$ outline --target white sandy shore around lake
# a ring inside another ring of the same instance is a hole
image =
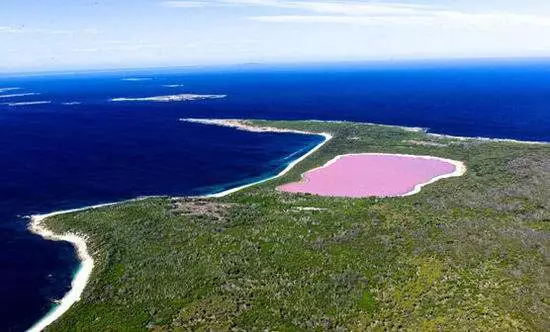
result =
[[[415,185],[415,188],[409,192],[400,196],[404,197],[409,196],[419,193],[424,186],[434,183],[438,181],[446,178],[457,177],[463,176],[467,172],[467,168],[464,162],[451,159],[444,158],[431,156],[419,156],[415,155],[412,157],[427,159],[436,160],[446,162],[454,165],[455,167],[454,172],[437,176],[433,178],[426,182]],[[399,155],[402,156],[408,156],[406,155]]]
[[[66,241],[71,243],[76,249],[81,265],[72,282],[70,291],[61,299],[60,303],[56,306],[40,320],[31,327],[27,332],[37,332],[41,331],[58,319],[75,303],[79,301],[92,273],[94,263],[93,259],[87,250],[86,237],[81,235],[72,233],[62,234],[57,234],[52,232],[43,225],[43,221],[47,218],[64,214],[78,212],[121,204],[144,199],[162,196],[148,196],[119,202],[102,204],[78,208],[31,216],[31,221],[29,227],[30,231],[41,236],[46,239],[56,241]],[[289,164],[285,169],[275,176],[252,183],[223,191],[218,193],[196,197],[199,198],[207,198],[222,197],[252,186],[269,181],[284,175],[293,167],[298,163],[316,151],[329,140],[333,137],[327,133],[315,133],[293,130],[282,130],[275,128],[259,128],[244,124],[239,125],[235,119],[230,126],[242,130],[258,132],[281,132],[320,135],[324,137],[323,141],[301,157]],[[218,123],[205,120],[202,124],[223,125]],[[191,122],[200,122],[198,121],[188,121]]]
[[[413,195],[419,193],[424,186],[431,184],[445,178],[458,177],[463,176],[467,172],[467,168],[464,162],[440,157],[421,155],[400,154],[394,153],[352,153],[348,154],[343,154],[335,157],[323,165],[307,171],[301,175],[302,182],[307,182],[306,174],[325,168],[330,166],[342,158],[349,156],[393,156],[422,159],[442,161],[453,165],[456,169],[451,173],[444,174],[432,178],[428,181],[421,183],[415,185],[414,189],[404,194],[395,197],[404,197]]]

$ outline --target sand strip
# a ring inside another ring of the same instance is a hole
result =
[[[356,156],[362,157],[365,156],[400,157],[419,159],[432,160],[438,161],[450,164],[454,166],[454,171],[450,173],[435,176],[424,182],[416,184],[412,190],[403,194],[386,196],[384,197],[403,197],[413,195],[419,193],[423,187],[445,178],[456,177],[464,175],[467,169],[463,162],[434,156],[416,155],[385,153],[357,153],[353,154],[348,154],[338,155],[323,165],[319,167],[309,170],[301,175],[301,181],[290,183],[277,187],[277,190],[284,192],[297,193],[304,193],[309,191],[290,191],[284,188],[307,183],[309,180],[308,175],[313,174],[318,171],[329,167],[345,157]],[[347,193],[345,196],[340,196],[343,197],[358,198],[371,197],[370,195],[364,196],[355,196]],[[326,180],[332,183],[334,179],[327,178]],[[337,198],[341,195],[333,195]],[[351,192],[355,188],[350,188]],[[312,192],[311,192],[311,194],[317,194]],[[317,195],[326,196],[321,194]]]
[[[71,243],[75,248],[81,264],[71,284],[71,289],[60,301],[58,305],[30,328],[27,332],[38,332],[43,330],[49,325],[59,318],[64,313],[76,302],[80,300],[80,297],[90,277],[94,264],[94,262],[87,250],[86,237],[74,233],[60,234],[56,234],[45,227],[42,223],[47,218],[59,215],[70,213],[105,207],[123,203],[128,201],[123,202],[109,203],[96,205],[73,209],[58,211],[46,214],[36,215],[31,215],[31,221],[29,225],[29,230],[34,233],[41,236],[46,239],[54,241],[65,241]]]

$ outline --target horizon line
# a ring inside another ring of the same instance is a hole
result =
[[[62,75],[104,73],[127,72],[155,70],[172,70],[185,69],[198,70],[203,69],[205,70],[223,68],[264,67],[286,67],[326,65],[332,66],[345,65],[390,64],[425,64],[426,62],[439,63],[486,63],[490,61],[499,62],[538,62],[542,61],[550,63],[550,56],[504,56],[500,57],[496,56],[486,57],[453,57],[395,58],[372,59],[356,60],[326,60],[283,62],[262,62],[258,61],[227,63],[186,65],[171,65],[123,67],[91,68],[59,69],[30,70],[14,71],[0,71],[0,79],[6,77],[24,77],[39,76]]]

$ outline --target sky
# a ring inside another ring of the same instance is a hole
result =
[[[550,57],[550,0],[403,0],[389,1],[307,0],[22,0],[0,0],[0,72],[153,67],[166,66],[196,66],[220,64],[390,60],[401,59],[523,57]]]

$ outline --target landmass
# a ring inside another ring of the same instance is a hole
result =
[[[49,101],[29,101],[27,102],[14,102],[4,103],[0,103],[2,105],[6,105],[11,107],[24,106],[41,105],[46,104],[50,104],[53,102]]]
[[[144,97],[128,98],[124,97],[116,98],[111,99],[112,102],[119,102],[140,101],[145,101],[166,102],[170,102],[189,101],[207,99],[218,99],[225,98],[227,95],[212,95],[190,94],[178,94],[176,95],[168,95],[162,96]]]
[[[32,224],[43,235],[59,239],[66,234],[83,239],[93,263],[88,283],[69,309],[47,328],[52,331],[187,330],[493,330],[545,331],[550,328],[550,145],[433,136],[420,130],[346,122],[195,120],[200,125],[222,124],[245,130],[322,133],[325,139],[319,146],[275,178],[208,197],[156,197],[35,218]],[[282,192],[278,187],[301,180],[303,174],[322,166],[337,156],[362,153],[430,156],[463,162],[467,169],[460,177],[445,178],[425,186],[415,194],[403,197],[344,198]]]
[[[28,96],[40,95],[40,93],[19,93],[15,94],[10,94],[0,95],[0,98],[12,98]]]

